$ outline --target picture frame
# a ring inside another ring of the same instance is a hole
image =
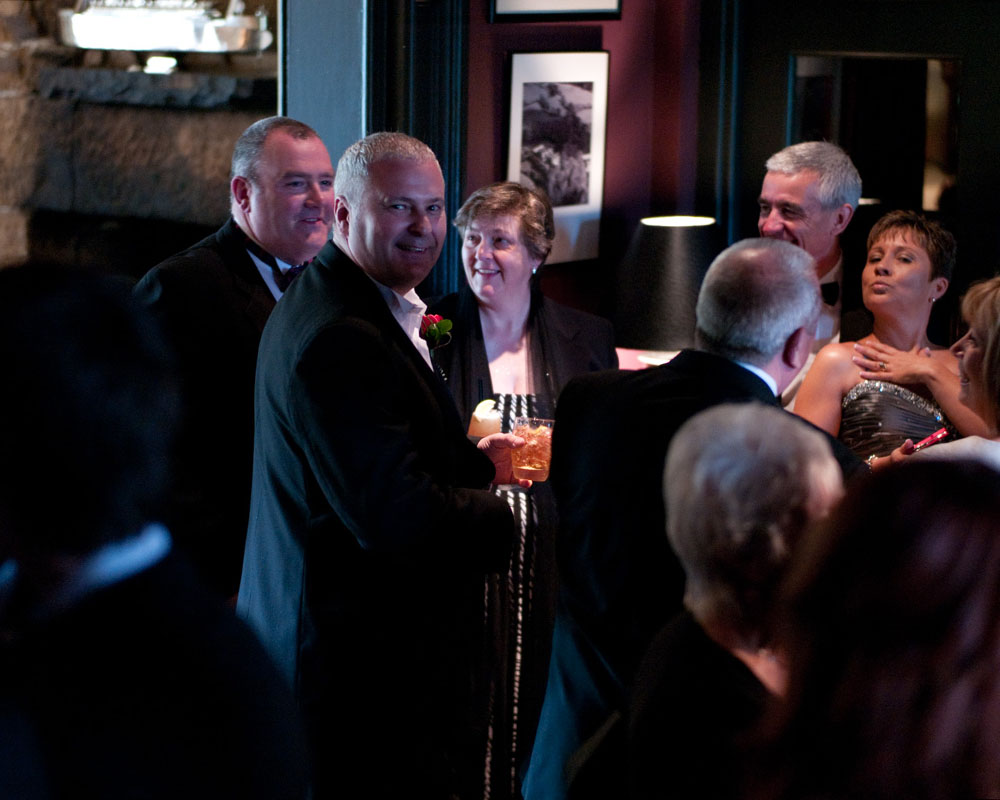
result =
[[[491,0],[490,21],[495,23],[545,21],[604,20],[621,19],[621,0]]]
[[[546,191],[553,205],[556,235],[547,263],[559,263],[597,258],[599,253],[599,231],[603,199],[609,66],[609,53],[605,51],[512,53],[511,58],[510,106],[508,128],[507,179]]]

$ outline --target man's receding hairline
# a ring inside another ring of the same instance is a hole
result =
[[[375,187],[372,174],[376,166],[393,161],[411,164],[415,166],[431,163],[436,167],[444,188],[443,172],[437,159],[433,154],[429,156],[411,156],[395,154],[387,154],[368,163],[367,168],[367,173],[360,181],[358,176],[353,180],[348,182],[348,186],[357,186],[359,193],[355,199],[359,201],[368,193],[375,191]],[[389,192],[382,193],[382,197],[415,200],[404,193]],[[438,200],[443,204],[446,199],[446,190],[430,199]],[[350,202],[352,198],[347,191],[338,194]]]
[[[375,166],[391,162],[400,162],[414,165],[433,164],[443,176],[443,172],[437,159],[433,154],[422,156],[412,156],[389,153],[372,160],[368,165],[369,174]]]
[[[820,171],[813,167],[809,166],[801,166],[803,167],[785,169],[775,168],[767,169],[766,172],[769,173],[779,174],[789,176],[793,176],[808,172],[816,176],[817,180],[822,179],[823,175]]]
[[[805,167],[792,171],[786,171],[778,169],[768,170],[765,175],[765,180],[768,175],[778,175],[790,178],[794,178],[805,173],[811,173],[812,177],[804,187],[804,192],[813,191],[816,196],[814,199],[822,205],[822,200],[820,196],[821,187],[820,185],[823,179],[823,174],[811,167]],[[758,198],[763,197],[763,186]],[[801,204],[791,204],[796,205],[801,206]]]

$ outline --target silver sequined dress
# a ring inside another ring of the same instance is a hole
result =
[[[853,387],[843,399],[841,424],[838,438],[860,458],[865,459],[870,455],[881,456],[888,455],[908,438],[916,442],[945,426],[956,436],[956,431],[937,404],[899,385],[885,381],[865,380]]]

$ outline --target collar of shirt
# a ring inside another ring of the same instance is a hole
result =
[[[755,365],[739,361],[734,362],[757,376],[767,384],[774,396],[778,396],[777,384],[773,377],[761,368]]]
[[[427,308],[414,289],[410,289],[406,294],[402,295],[370,278],[386,302],[389,309],[406,336],[414,346],[431,369],[433,368],[429,349],[425,340],[419,336],[422,320]]]
[[[257,269],[275,300],[280,299],[283,293],[278,287],[274,278],[274,273],[270,265],[263,261],[255,254],[249,250],[247,250]],[[293,266],[274,256],[274,258],[281,272],[284,273]]]

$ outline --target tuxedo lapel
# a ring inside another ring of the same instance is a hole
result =
[[[262,330],[276,302],[268,287],[264,284],[258,272],[259,284],[235,282],[237,286],[246,298],[244,313]]]
[[[570,343],[580,334],[581,330],[576,320],[564,315],[556,313],[550,313],[543,316],[549,336],[553,339],[554,353],[568,352],[571,348]]]
[[[245,246],[245,235],[231,217],[228,222],[217,234],[219,244],[226,264],[230,265],[234,289],[245,302],[242,307],[243,311],[259,330],[262,330],[276,302]]]

